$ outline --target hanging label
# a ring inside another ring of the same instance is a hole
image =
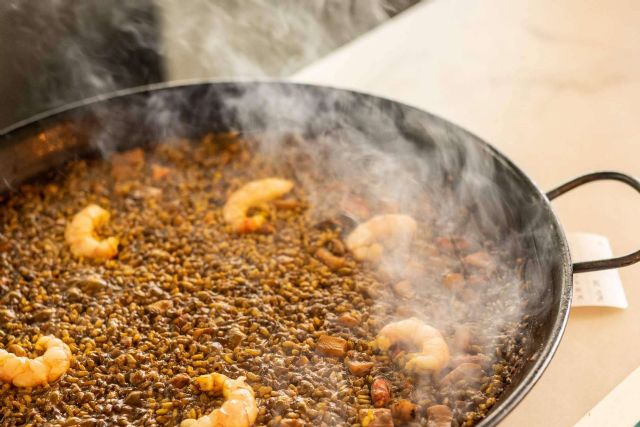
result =
[[[572,307],[593,306],[627,308],[628,304],[617,268],[603,271],[573,274],[573,296]],[[612,252],[608,239],[600,235],[585,233],[569,233],[567,237],[573,262],[577,262],[604,259],[613,257]]]

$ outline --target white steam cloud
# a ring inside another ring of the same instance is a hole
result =
[[[391,209],[417,217],[422,228],[417,239],[424,245],[441,235],[463,236],[471,247],[491,251],[498,268],[498,286],[472,289],[461,301],[442,292],[441,275],[453,266],[439,261],[437,255],[420,259],[424,268],[410,269],[402,256],[387,266],[394,276],[409,279],[418,293],[425,294],[434,289],[434,309],[426,312],[420,304],[402,300],[403,313],[411,313],[448,332],[465,322],[482,331],[475,344],[479,347],[492,347],[505,329],[529,311],[520,283],[544,283],[537,259],[513,268],[514,260],[532,247],[545,263],[546,231],[541,228],[534,211],[526,224],[518,223],[521,206],[509,205],[509,199],[533,206],[536,201],[515,193],[521,188],[507,166],[498,163],[487,148],[463,131],[415,111],[386,102],[341,91],[282,84],[240,84],[233,89],[223,89],[219,86],[177,89],[134,98],[122,104],[98,105],[93,111],[97,122],[91,141],[105,156],[142,138],[151,141],[174,135],[187,136],[228,127],[256,135],[256,150],[274,165],[293,174],[309,196],[311,215],[319,218],[344,206],[344,201],[354,190],[363,197],[372,215]],[[160,26],[151,25],[153,21],[129,19],[142,3],[137,0],[121,11],[114,8],[108,21],[138,45],[165,58],[167,75],[178,78],[221,76],[263,77],[286,74],[388,17],[384,1],[349,2],[367,13],[343,13],[338,2],[313,2],[307,11],[295,0],[277,2],[250,0],[245,2],[157,0]],[[130,70],[99,61],[100,52],[70,37],[60,49],[73,68],[69,77],[78,94],[102,92],[118,88]],[[395,301],[390,301],[388,291],[376,306],[389,320],[402,318]],[[65,25],[62,14],[63,2],[48,2],[52,26]],[[327,179],[344,182],[346,187],[329,192],[317,186],[319,169]],[[329,32],[317,17],[326,14],[341,21],[342,32]],[[532,286],[538,309],[550,303],[550,296]],[[91,22],[83,21],[74,25],[82,34],[94,34]],[[346,211],[356,221],[367,220],[367,215]],[[303,160],[312,164],[313,169],[295,168]],[[269,62],[259,61],[256,52],[273,57]],[[340,9],[334,14],[323,8],[329,3]],[[465,265],[458,260],[457,269],[466,275]],[[44,95],[65,98],[54,90]],[[154,36],[156,27],[161,29],[160,39]],[[252,12],[239,13],[242,7]]]
[[[521,209],[536,202],[520,191],[519,183],[508,167],[495,159],[488,148],[466,132],[416,111],[349,92],[266,85],[245,87],[239,97],[231,97],[224,102],[223,115],[233,115],[238,129],[256,133],[257,151],[275,165],[295,176],[309,196],[312,216],[319,220],[333,213],[345,213],[343,201],[356,191],[370,208],[368,215],[359,216],[357,212],[345,212],[359,223],[376,214],[394,211],[414,216],[419,222],[420,230],[416,239],[423,252],[421,257],[406,253],[387,258],[381,267],[389,273],[388,288],[375,295],[376,303],[372,310],[390,322],[415,315],[450,335],[466,329],[473,343],[471,353],[480,352],[487,356],[486,365],[496,360],[496,349],[516,328],[525,315],[547,310],[552,297],[544,292],[546,271],[539,266],[549,261],[544,249],[550,246],[548,230],[542,228],[535,208],[530,210],[529,222],[522,223]],[[490,253],[496,271],[455,292],[444,289],[442,275],[453,272],[463,274],[469,280],[483,275],[461,259],[468,253],[484,251]],[[433,242],[441,236],[463,237],[470,249],[443,256]],[[402,299],[388,289],[401,279],[409,279],[416,293],[434,302],[426,308],[423,299]],[[329,191],[319,183],[333,180],[345,183],[345,187]],[[454,357],[470,354],[451,343]],[[536,256],[522,262],[532,247]]]

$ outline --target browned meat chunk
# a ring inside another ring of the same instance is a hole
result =
[[[359,324],[359,320],[355,317],[347,313],[344,313],[338,318],[337,322],[341,325],[349,328],[357,326]]]
[[[318,340],[316,347],[316,351],[320,354],[324,356],[337,357],[343,357],[346,353],[348,344],[346,340],[342,338],[328,335],[322,335]]]
[[[366,375],[370,372],[374,365],[374,362],[357,361],[348,359],[345,359],[345,364],[353,375],[361,377]]]

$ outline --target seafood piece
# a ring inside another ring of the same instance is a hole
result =
[[[449,351],[448,346],[440,332],[436,329],[413,316],[412,318],[390,323],[383,327],[378,334],[375,341],[375,345],[383,351],[387,351],[391,346],[397,343],[413,344],[421,350],[416,353],[409,353],[405,356],[406,360],[404,367],[407,371],[419,374],[430,372],[437,373],[446,365],[449,359]]]
[[[391,390],[388,382],[385,378],[377,377],[373,382],[371,386],[371,399],[373,403],[374,407],[379,408],[385,407],[389,403],[391,399]]]
[[[246,184],[232,194],[227,201],[223,209],[223,216],[226,223],[230,225],[233,231],[240,233],[247,233],[257,231],[265,225],[266,218],[259,213],[248,218],[247,213],[250,208],[257,206],[278,198],[289,192],[293,187],[293,182],[289,180],[278,178],[267,178],[259,180],[253,181]]]
[[[45,350],[44,354],[34,359],[22,356],[18,356],[3,349],[0,349],[0,380],[18,387],[32,387],[40,385],[44,385],[57,379],[61,376],[69,369],[72,357],[69,347],[59,339],[49,335],[39,338],[35,345],[37,350]]]
[[[65,240],[70,246],[72,253],[78,257],[82,257],[100,259],[109,259],[114,257],[117,253],[118,239],[114,237],[110,237],[100,241],[95,234],[95,229],[108,222],[110,217],[109,212],[95,204],[91,204],[76,214],[66,228],[65,233]]]
[[[346,245],[357,260],[376,262],[380,260],[385,250],[401,244],[407,244],[412,238],[415,233],[417,226],[416,221],[408,215],[400,214],[387,214],[383,215],[378,215],[359,225],[350,233],[346,240]]]
[[[212,412],[197,419],[186,419],[181,422],[180,427],[248,427],[254,424],[258,414],[258,410],[254,395],[253,389],[244,382],[244,377],[239,377],[235,380],[219,373],[214,373],[200,376],[195,379],[196,383],[202,391],[212,391],[217,394],[223,393],[225,401],[220,408],[212,411]]]

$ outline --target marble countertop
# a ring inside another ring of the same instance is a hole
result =
[[[293,80],[349,88],[399,100],[447,118],[484,138],[512,159],[546,191],[576,175],[597,170],[616,170],[640,176],[640,4],[635,0],[567,0],[560,2],[549,0],[434,0],[413,8],[292,76]],[[619,270],[629,302],[629,309],[574,308],[560,348],[541,380],[502,425],[509,426],[571,426],[640,364],[640,265]],[[627,253],[640,247],[640,195],[619,183],[595,183],[561,197],[553,205],[567,231],[595,232],[609,236],[615,254]]]

